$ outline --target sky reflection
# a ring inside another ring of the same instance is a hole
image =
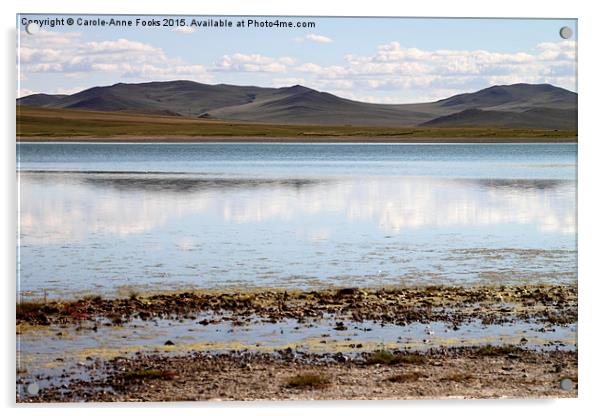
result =
[[[20,191],[19,290],[46,291],[52,296],[65,296],[88,291],[110,295],[130,287],[137,291],[199,287],[268,286],[291,288],[312,288],[331,285],[370,286],[385,284],[507,284],[575,282],[576,276],[576,216],[575,145],[404,145],[283,145],[249,144],[165,145],[29,144],[18,147]]]
[[[168,222],[191,215],[210,216],[225,224],[259,223],[275,219],[293,228],[302,227],[313,217],[333,215],[345,218],[348,225],[367,222],[388,233],[399,233],[407,229],[460,226],[479,227],[508,224],[526,224],[534,226],[541,233],[575,234],[575,182],[558,180],[508,181],[432,178],[366,178],[334,180],[262,180],[195,178],[191,176],[177,178],[170,175],[155,175],[151,178],[131,177],[122,175],[23,173],[21,177],[21,229],[24,243],[36,243],[84,240],[91,234],[121,235],[148,232]],[[326,239],[329,227],[320,227],[319,231],[312,232],[313,238]]]

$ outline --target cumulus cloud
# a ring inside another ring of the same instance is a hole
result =
[[[309,34],[307,35],[302,37],[298,37],[294,39],[298,42],[300,42],[309,41],[319,43],[329,43],[333,42],[333,40],[327,36],[315,34]]]
[[[127,78],[140,78],[152,80],[161,79],[178,79],[182,78],[189,79],[197,79],[201,78],[201,80],[208,79],[209,77],[204,66],[200,65],[177,65],[173,67],[166,67],[149,64],[137,65],[128,65],[124,65],[124,71],[123,76]]]
[[[26,74],[41,73],[61,73],[68,77],[73,76],[79,76],[96,72],[113,73],[118,77],[135,78],[143,80],[171,79],[183,77],[202,82],[209,82],[212,78],[205,66],[186,62],[178,58],[169,58],[163,49],[146,43],[121,38],[113,40],[98,41],[84,41],[80,32],[62,33],[45,31],[43,36],[23,36],[19,51],[20,65],[20,73]]]
[[[35,91],[25,88],[18,88],[17,91],[17,97],[22,97],[37,93]]]
[[[87,88],[86,87],[78,86],[77,87],[67,88],[57,88],[54,93],[57,94],[63,94],[70,95],[82,91]]]
[[[333,65],[329,66],[322,66],[317,64],[311,63],[305,63],[296,67],[296,71],[309,73],[323,77],[332,77],[343,76],[348,75],[348,71],[346,67]]]
[[[295,67],[296,71],[310,76],[309,83],[332,86],[349,98],[358,97],[358,92],[363,91],[363,97],[375,98],[370,91],[381,91],[376,97],[381,102],[390,101],[390,97],[399,97],[396,102],[402,102],[406,96],[411,101],[421,98],[438,99],[447,97],[449,92],[463,92],[483,88],[497,84],[508,84],[521,82],[534,83],[549,83],[570,89],[575,88],[576,52],[576,42],[570,41],[540,43],[533,52],[502,53],[483,50],[428,50],[403,46],[398,42],[393,41],[377,47],[373,55],[362,55],[350,54],[345,56],[343,65],[322,65],[312,62],[305,62]],[[433,95],[438,91],[443,95]]]
[[[258,54],[248,54],[237,53],[230,55],[224,55],[215,65],[213,70],[218,71],[249,72],[260,72],[275,73],[286,72],[289,66],[294,64],[294,59],[289,57],[272,58]]]
[[[509,53],[484,50],[423,49],[403,45],[399,42],[393,41],[376,46],[372,53],[352,54],[336,57],[341,59],[335,64],[309,60],[299,62],[291,56],[269,56],[241,51],[224,55],[216,60],[193,62],[171,56],[162,48],[146,43],[123,38],[86,42],[81,32],[44,32],[43,36],[22,36],[19,55],[21,88],[33,88],[29,80],[36,73],[57,73],[64,77],[78,79],[72,84],[83,85],[81,79],[90,74],[109,74],[117,79],[124,78],[134,81],[151,80],[186,79],[202,82],[224,81],[230,77],[237,83],[280,86],[300,84],[355,100],[395,103],[438,100],[460,92],[473,91],[493,85],[523,82],[532,83],[548,83],[574,90],[576,79],[576,42],[569,40],[539,43],[531,49]],[[313,33],[295,39],[304,42],[333,42],[329,37]],[[183,27],[172,29],[180,33],[191,33],[192,28]]]
[[[86,50],[88,54],[117,53],[136,53],[140,52],[156,54],[160,56],[160,58],[164,59],[163,51],[159,48],[156,48],[150,45],[143,43],[120,38],[120,39],[113,41],[91,42],[86,42]]]

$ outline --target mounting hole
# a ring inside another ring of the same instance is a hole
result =
[[[567,26],[565,26],[561,28],[559,32],[561,38],[564,39],[569,39],[571,38],[573,34],[573,30],[569,27]]]
[[[560,381],[560,388],[565,391],[572,391],[574,387],[573,385],[573,381],[572,380],[568,378],[565,378]]]
[[[39,392],[39,387],[37,383],[31,383],[27,385],[27,393],[30,395],[37,395]]]
[[[27,24],[25,28],[26,32],[31,35],[38,33],[40,31],[40,27],[37,23],[33,22],[31,22]]]

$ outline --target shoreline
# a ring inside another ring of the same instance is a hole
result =
[[[577,397],[577,339],[572,340],[577,322],[577,284],[559,285],[489,286],[467,287],[441,286],[298,290],[270,289],[152,293],[108,299],[93,295],[70,301],[30,301],[17,304],[16,335],[24,349],[18,352],[16,394],[18,403],[40,402],[262,400],[336,400],[387,399]],[[570,378],[575,388],[569,391],[560,390],[560,380]],[[507,328],[502,332],[473,338],[487,328]],[[40,394],[27,394],[28,384],[41,383]]]
[[[386,144],[402,143],[409,144],[476,144],[480,143],[487,144],[529,144],[578,143],[578,137],[440,137],[424,137],[416,136],[404,137],[370,136],[363,137],[357,136],[322,136],[284,137],[250,136],[190,136],[176,135],[154,136],[132,136],[125,135],[108,137],[86,136],[43,137],[33,136],[16,136],[17,143],[175,143],[301,143],[306,143],[310,144],[319,143],[331,144],[344,143],[373,144],[381,143]]]
[[[402,324],[416,322],[439,321],[457,323],[476,318],[488,323],[511,322],[516,319],[531,319],[544,322],[573,323],[577,321],[577,284],[555,285],[475,286],[471,287],[447,286],[362,288],[353,287],[312,290],[294,290],[259,288],[252,290],[205,290],[150,293],[146,295],[133,292],[129,297],[106,299],[99,295],[91,295],[73,300],[35,300],[18,302],[16,306],[16,324],[41,325],[87,321],[103,318],[119,323],[135,319],[176,319],[181,316],[203,312],[228,312],[241,316],[255,316],[272,320],[293,319],[310,319],[332,314],[359,322],[368,321]]]
[[[577,353],[564,351],[536,352],[512,346],[440,348],[418,353],[399,350],[381,350],[352,357],[340,354],[314,354],[285,349],[270,354],[245,351],[232,351],[224,353],[193,352],[181,355],[142,353],[131,357],[119,356],[103,363],[89,362],[83,365],[89,376],[66,385],[42,389],[39,394],[28,394],[25,382],[17,383],[17,403],[54,402],[108,402],[223,401],[276,400],[384,400],[522,398],[576,398],[578,389]],[[561,388],[562,380],[570,380],[571,388],[567,390]]]

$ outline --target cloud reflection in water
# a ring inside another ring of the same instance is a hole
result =
[[[25,173],[21,174],[21,221],[22,243],[37,244],[85,240],[91,234],[121,235],[150,232],[171,221],[177,221],[189,216],[209,216],[224,224],[260,224],[267,221],[279,221],[292,228],[307,228],[307,238],[321,240],[330,238],[331,230],[322,223],[313,230],[311,219],[333,215],[344,219],[350,227],[360,223],[371,223],[385,233],[401,233],[408,229],[459,227],[486,227],[494,225],[515,224],[532,225],[541,233],[575,234],[575,182],[564,180],[511,180],[457,179],[418,177],[375,177],[334,179],[214,178],[191,175],[63,173]]]

